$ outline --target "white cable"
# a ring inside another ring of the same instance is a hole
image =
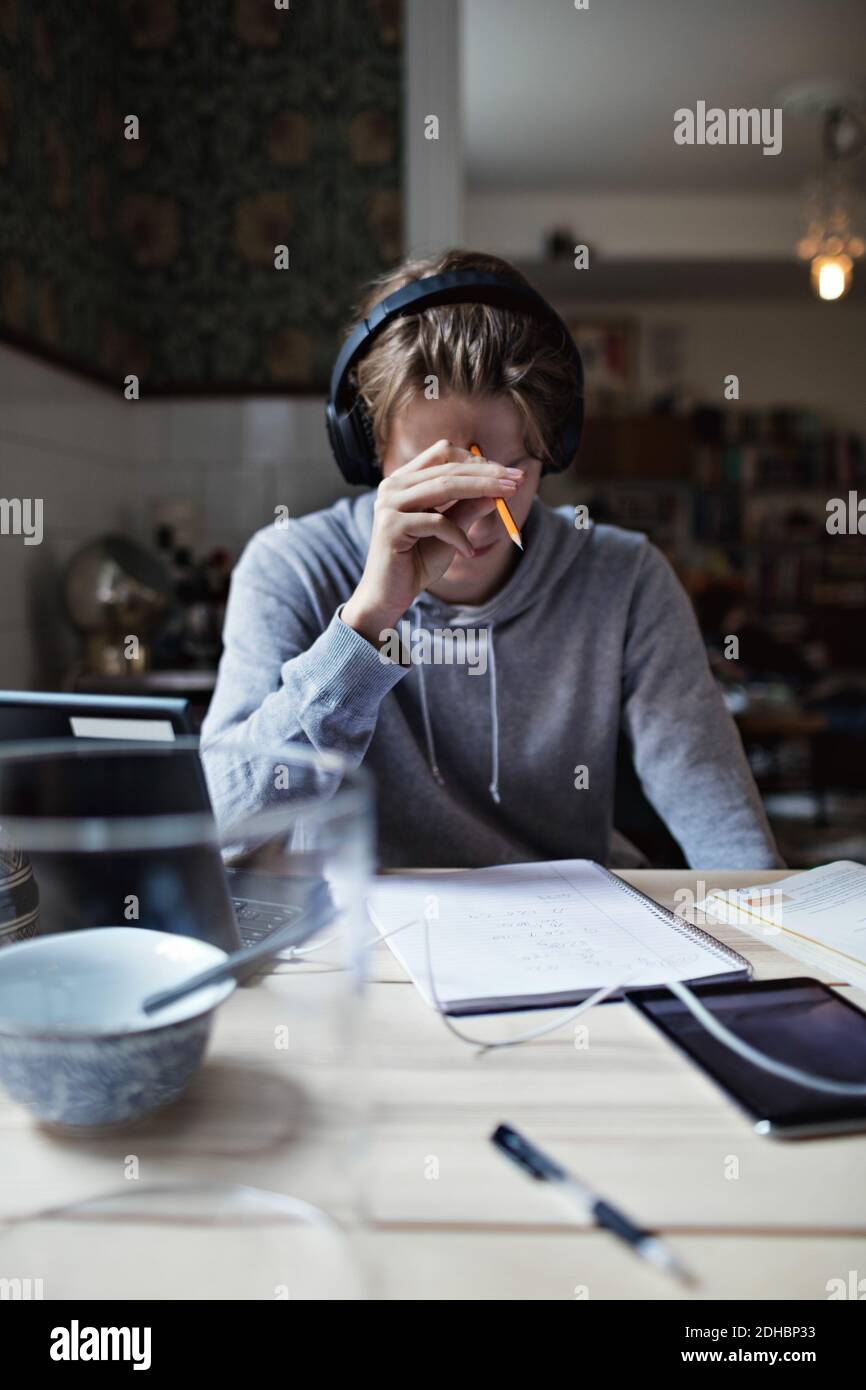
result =
[[[425,951],[429,986],[433,1005],[448,1030],[457,1038],[484,1051],[513,1046],[557,1030],[566,1023],[624,987],[628,982],[628,978],[608,986],[604,986],[572,1008],[563,1016],[509,1039],[492,1042],[471,1037],[452,1023],[444,1008],[436,990],[430,951],[429,919],[424,918]],[[368,947],[386,940],[412,926],[418,926],[418,918],[413,918],[397,927],[379,934],[364,945]]]
[[[622,988],[628,981],[624,980],[607,986],[603,986],[553,1022],[543,1024],[533,1029],[509,1039],[492,1042],[471,1037],[456,1026],[447,1014],[438,995],[435,985],[430,947],[429,919],[424,917],[424,937],[428,982],[434,1006],[446,1028],[457,1038],[478,1048],[483,1052],[517,1045],[555,1031],[574,1018],[593,1007]]]
[[[685,984],[675,980],[666,980],[665,984],[680,1000],[711,1036],[745,1060],[778,1077],[796,1084],[834,1095],[850,1097],[866,1097],[866,1084],[849,1083],[818,1076],[773,1058],[764,1053],[733,1033],[695,997]]]
[[[866,1084],[849,1083],[815,1075],[767,1055],[732,1032],[707,1009],[681,981],[669,979],[660,983],[679,998],[700,1025],[721,1044],[758,1068],[789,1082],[829,1094],[848,1097],[866,1097]],[[424,917],[423,924],[428,983],[434,1006],[448,1030],[459,1039],[484,1051],[517,1045],[557,1030],[572,1019],[621,990],[630,982],[628,978],[600,988],[562,1017],[509,1039],[491,1042],[471,1037],[453,1024],[446,1012],[436,990],[430,946],[429,918]],[[381,933],[368,944],[372,945],[417,924],[416,918],[386,933]]]

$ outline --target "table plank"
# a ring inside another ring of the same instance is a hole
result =
[[[750,1235],[676,1236],[670,1242],[699,1282],[690,1290],[645,1266],[614,1240],[600,1232],[533,1234],[520,1231],[480,1232],[445,1229],[437,1230],[373,1231],[361,1243],[375,1276],[374,1290],[377,1297],[404,1300],[589,1300],[728,1300],[827,1299],[829,1280],[848,1280],[850,1272],[866,1269],[866,1242],[861,1238],[764,1238]],[[806,1312],[796,1320],[804,1326],[810,1322]],[[720,1343],[695,1343],[699,1348]]]

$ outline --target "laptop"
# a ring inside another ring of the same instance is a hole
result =
[[[279,902],[268,899],[268,890],[274,892],[272,875],[225,867],[216,844],[99,856],[41,851],[29,854],[40,897],[40,930],[69,930],[101,923],[126,923],[121,906],[134,893],[143,907],[136,924],[210,941],[228,952],[256,943],[307,909],[322,881],[311,877],[279,881]],[[198,752],[184,748],[164,764],[152,757],[153,744],[167,745],[192,734],[187,702],[183,699],[44,693],[0,690],[0,744],[76,738],[92,742],[123,741],[128,747],[122,756],[125,775],[110,786],[89,784],[87,760],[82,760],[78,785],[52,786],[52,805],[57,815],[79,815],[83,804],[110,816],[183,813],[214,814]],[[21,766],[2,789],[8,812],[26,815],[33,773]]]

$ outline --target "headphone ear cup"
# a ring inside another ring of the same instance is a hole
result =
[[[343,476],[349,484],[376,486],[380,480],[377,465],[373,427],[365,410],[356,402],[348,413],[340,412],[330,400],[326,407],[326,427],[333,454]]]
[[[350,451],[347,447],[344,437],[344,422],[333,403],[329,401],[326,406],[326,429],[334,457],[343,476],[350,483],[354,481],[352,476],[353,470]]]
[[[368,411],[359,399],[355,406],[355,413],[367,450],[367,457],[370,468],[375,469],[377,456],[375,436],[373,423]]]
[[[351,481],[357,484],[376,487],[381,480],[378,464],[374,430],[372,421],[361,399],[357,397],[346,420],[346,429],[351,432],[352,448],[352,476]]]
[[[583,429],[584,415],[584,400],[581,395],[574,404],[571,415],[559,437],[555,459],[542,467],[542,476],[567,471],[575,459],[579,449]]]

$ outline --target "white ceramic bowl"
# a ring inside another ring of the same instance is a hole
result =
[[[105,927],[46,936],[7,947],[0,952],[0,1081],[8,1093],[43,1121],[64,1126],[105,1126],[133,1120],[173,1101],[189,1083],[204,1054],[215,1008],[234,991],[233,979],[200,991],[151,1016],[142,1013],[142,999],[224,959],[226,953],[210,943],[141,928]]]

